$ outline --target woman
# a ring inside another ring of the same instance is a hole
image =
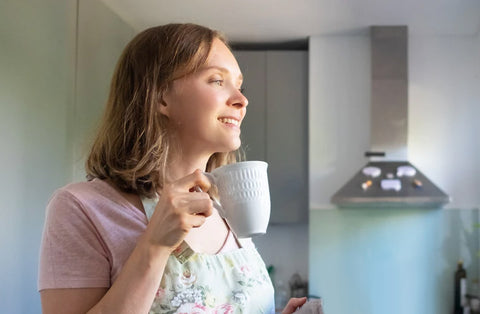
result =
[[[241,92],[242,74],[234,57],[220,34],[207,28],[191,24],[171,24],[145,30],[134,38],[124,50],[113,76],[110,93],[102,123],[86,164],[89,181],[69,185],[56,191],[49,204],[42,243],[39,280],[43,313],[235,313],[268,313],[273,311],[273,289],[263,263],[251,241],[238,241],[213,206],[208,193],[210,183],[203,173],[225,164],[235,162],[235,152],[240,146],[240,124],[245,115],[248,101]],[[291,299],[283,313],[291,313],[305,302],[305,298]],[[204,192],[196,192],[198,186]]]

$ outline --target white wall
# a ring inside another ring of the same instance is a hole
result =
[[[370,137],[370,81],[370,54],[368,37],[354,36],[325,36],[311,38],[309,44],[309,168],[310,208],[330,208],[330,197],[368,161],[364,157],[364,152],[369,149]]]
[[[1,45],[0,64],[0,143],[2,150],[0,157],[1,174],[3,178],[0,188],[0,240],[2,252],[0,259],[0,305],[2,313],[40,313],[40,301],[37,289],[37,271],[39,248],[46,204],[53,191],[73,179],[74,170],[72,161],[78,156],[78,150],[73,151],[82,140],[79,134],[92,125],[106,97],[105,91],[116,59],[126,41],[134,32],[96,0],[80,0],[79,42],[81,49],[78,54],[79,70],[75,76],[76,50],[77,0],[48,0],[37,2],[18,0],[3,0],[0,5],[0,41]],[[87,79],[84,70],[91,73]]]
[[[480,125],[477,121],[480,113],[480,66],[479,57],[480,53],[478,36],[455,37],[451,36],[421,37],[411,35],[409,39],[409,125],[408,130],[409,160],[453,198],[450,208],[472,208],[480,204],[478,189],[480,185]],[[310,39],[310,103],[309,107],[310,189],[310,208],[330,208],[329,199],[346,181],[368,161],[362,155],[369,148],[370,66],[369,38],[365,36],[319,36]]]
[[[478,42],[475,37],[437,37],[412,37],[410,43],[409,134],[409,155],[412,162],[448,193],[452,196],[453,201],[449,208],[469,208],[478,207],[480,203],[480,124],[478,120],[480,116],[480,68]]]

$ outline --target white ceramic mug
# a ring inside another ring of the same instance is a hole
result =
[[[261,234],[265,234],[268,226],[270,215],[270,196],[267,172],[268,163],[261,161],[245,161],[226,165],[215,169],[211,172],[205,174],[218,191],[218,197],[212,196],[214,202],[214,206],[222,217],[226,220],[229,226],[238,238],[246,238]]]

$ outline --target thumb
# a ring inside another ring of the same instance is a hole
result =
[[[301,298],[291,298],[288,302],[285,308],[282,312],[282,314],[289,314],[293,313],[296,309],[306,303],[307,298],[305,297]]]

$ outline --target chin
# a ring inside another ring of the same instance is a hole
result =
[[[232,147],[231,151],[230,149],[231,152],[234,151],[238,150],[240,148],[241,144],[241,140],[239,138],[238,141],[236,141]]]
[[[225,145],[223,149],[222,149],[217,152],[228,153],[233,152],[239,149],[241,145],[241,141],[239,139],[238,142],[233,143],[229,143],[229,145]]]

